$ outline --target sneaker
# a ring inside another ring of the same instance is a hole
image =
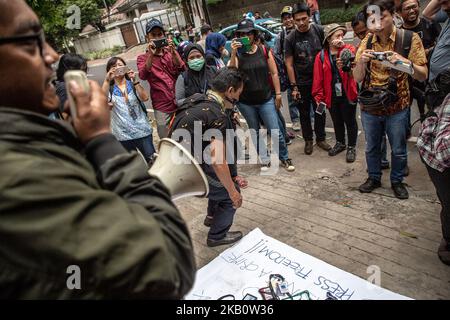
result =
[[[286,146],[287,145],[291,145],[292,144],[292,140],[288,137],[290,136],[286,136],[285,139]]]
[[[231,244],[236,242],[240,240],[243,236],[242,232],[238,231],[234,232],[227,232],[227,233],[224,238],[223,238],[219,240],[207,239],[207,246],[209,247],[213,247],[223,245]]]
[[[356,151],[355,147],[350,147],[349,145],[346,156],[346,161],[347,163],[351,163],[355,162],[356,158]]]
[[[363,184],[359,187],[359,191],[362,193],[370,193],[381,186],[381,182],[372,178],[369,177],[364,184]]]
[[[263,172],[266,172],[270,169],[271,165],[270,161],[269,163],[265,164],[262,165],[260,169],[262,173]]]
[[[301,126],[299,121],[296,121],[292,123],[292,128],[293,130],[298,132],[299,131],[301,130]]]
[[[207,215],[204,220],[203,224],[207,227],[211,227],[212,222],[213,218],[214,217],[210,216]]]
[[[295,139],[295,134],[289,131],[288,130],[287,135],[291,140]]]
[[[292,163],[292,160],[290,159],[286,159],[288,160],[281,160],[280,163],[281,161],[281,166],[285,168],[288,172],[292,172],[295,171],[295,167]]]
[[[311,155],[313,151],[313,141],[305,141],[305,146],[304,151],[306,155]]]
[[[401,200],[407,199],[409,198],[409,194],[407,189],[406,188],[403,183],[392,183],[391,187],[392,187],[393,190],[395,195],[398,199],[403,199]]]
[[[317,146],[326,151],[330,151],[332,148],[328,143],[324,141],[319,141],[321,142],[317,142]]]
[[[336,142],[336,143],[332,149],[328,151],[329,156],[335,156],[340,153],[346,150],[346,145],[345,145],[340,142]]]

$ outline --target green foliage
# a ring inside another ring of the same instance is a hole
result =
[[[123,52],[123,47],[119,46],[115,46],[111,49],[107,49],[91,52],[86,53],[84,56],[89,60],[103,59],[112,57]]]
[[[218,3],[224,1],[222,0],[208,0],[206,1],[207,5],[214,5]]]
[[[78,30],[68,29],[66,26],[69,15],[66,9],[72,5],[77,5],[81,11],[81,29],[90,24],[102,31],[101,18],[101,9],[103,6],[103,0],[27,0],[28,3],[36,13],[40,19],[49,42],[58,48],[63,48],[64,39],[70,39],[78,35],[82,30]],[[114,1],[108,0],[108,4]]]
[[[320,13],[321,23],[324,25],[332,23],[343,23],[351,21],[358,11],[359,12],[363,7],[363,5],[354,5],[352,6],[346,10],[342,8],[337,8],[329,9],[323,8],[320,9]]]

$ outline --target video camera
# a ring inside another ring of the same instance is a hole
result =
[[[351,51],[349,49],[345,48],[346,49],[343,49],[340,55],[340,58],[343,64],[342,69],[343,72],[350,72],[352,68],[352,64],[355,59],[355,57]]]

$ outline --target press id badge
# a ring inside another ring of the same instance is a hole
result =
[[[338,82],[336,82],[335,85],[336,96],[338,97],[342,97],[342,83]]]

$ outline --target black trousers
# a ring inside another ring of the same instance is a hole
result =
[[[335,132],[336,140],[337,141],[345,145],[346,145],[345,132],[347,128],[347,132],[348,146],[355,147],[357,141],[358,127],[356,119],[356,104],[350,104],[346,98],[341,100],[333,101],[331,106],[330,111]]]
[[[215,240],[219,240],[224,238],[231,227],[233,222],[236,211],[237,210],[233,207],[233,203],[228,194],[227,190],[223,187],[219,187],[210,184],[210,193],[208,197],[208,203],[207,214],[212,217],[211,227],[208,233],[208,239]],[[239,188],[237,185],[236,187],[239,192]]]
[[[300,115],[300,120],[302,132],[303,137],[305,141],[312,141],[314,136],[311,121],[311,105],[313,106],[314,114],[314,130],[316,137],[316,141],[319,142],[324,141],[326,137],[325,131],[326,115],[326,111],[321,115],[315,112],[317,107],[316,103],[312,96],[312,86],[300,86],[299,89],[301,96],[301,100],[296,102],[296,105],[299,111]]]
[[[440,216],[441,218],[442,230],[443,238],[450,244],[450,168],[446,169],[444,172],[440,172],[432,168],[426,164],[427,169],[430,177],[436,189],[436,192],[441,203],[442,208]]]

